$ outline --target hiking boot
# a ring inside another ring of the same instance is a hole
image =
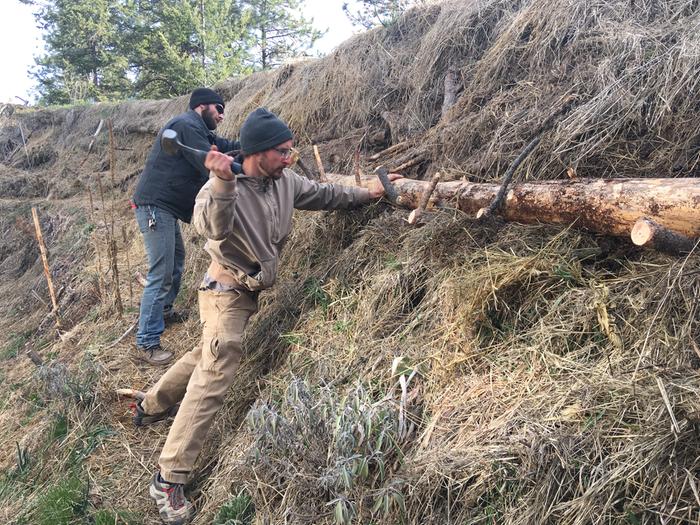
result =
[[[192,515],[192,505],[187,500],[184,495],[184,488],[183,484],[168,483],[161,478],[159,472],[156,472],[149,488],[149,496],[156,502],[162,522],[169,525],[183,525],[188,524]]]
[[[176,310],[172,307],[171,309],[165,310],[163,316],[165,327],[168,327],[174,324],[182,323],[186,321],[189,317],[189,312],[185,311]]]
[[[173,360],[174,356],[172,352],[165,350],[158,344],[150,347],[137,347],[137,354],[139,359],[151,364],[160,366],[169,364]]]
[[[175,416],[179,409],[179,403],[163,412],[155,414],[147,414],[143,409],[141,403],[142,399],[132,404],[133,414],[132,420],[134,425],[139,427],[142,426],[146,426]]]

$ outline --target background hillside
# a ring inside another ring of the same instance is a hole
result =
[[[380,202],[360,211],[298,214],[276,287],[261,296],[262,308],[247,332],[245,362],[211,434],[190,487],[198,512],[195,523],[558,524],[611,523],[696,523],[700,518],[699,465],[700,367],[697,254],[678,259],[635,248],[627,241],[551,226],[483,225],[448,207],[431,213],[421,229],[406,225],[407,211]],[[326,58],[284,65],[275,70],[229,80],[217,86],[228,103],[220,134],[232,137],[249,111],[264,104],[292,126],[306,166],[314,166],[311,144],[318,143],[327,171],[352,174],[357,147],[365,174],[381,163],[423,180],[439,170],[447,180],[497,181],[546,119],[568,105],[517,172],[516,180],[576,177],[696,177],[700,144],[700,2],[685,0],[482,0],[445,3],[410,11],[392,25],[352,38]],[[0,374],[4,388],[1,396],[0,519],[7,523],[159,523],[146,489],[168,426],[133,429],[127,402],[115,396],[117,387],[148,388],[162,372],[131,360],[132,334],[124,335],[136,318],[140,289],[132,274],[145,271],[145,254],[127,201],[159,126],[186,107],[187,96],[173,99],[37,109],[7,106],[0,113]],[[165,343],[182,355],[200,339],[195,290],[206,266],[202,239],[189,227],[184,228],[188,257],[179,306],[193,313],[185,324],[166,330]],[[62,330],[57,336],[30,212],[38,208],[59,301]],[[445,75],[456,78],[458,101],[443,112]],[[374,163],[369,156],[397,144],[404,144]],[[108,258],[109,239],[117,245],[116,266]],[[119,315],[115,302],[117,288],[125,311]]]

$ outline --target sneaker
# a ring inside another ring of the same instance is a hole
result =
[[[155,414],[147,414],[143,409],[141,403],[142,399],[141,399],[131,405],[133,412],[132,420],[135,426],[146,426],[175,416],[179,409],[179,403],[163,412]]]
[[[163,316],[164,320],[165,327],[168,327],[174,324],[182,323],[186,321],[189,317],[189,312],[185,311],[176,310],[172,308],[165,311]]]
[[[160,366],[168,364],[173,360],[174,356],[172,352],[165,350],[158,344],[150,347],[137,347],[138,358],[151,364]]]
[[[149,488],[149,495],[156,502],[162,522],[169,525],[183,525],[188,524],[192,515],[192,505],[187,500],[184,495],[184,488],[183,484],[168,483],[161,478],[158,472],[156,472]]]

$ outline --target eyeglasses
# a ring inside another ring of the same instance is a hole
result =
[[[216,104],[215,107],[218,113],[218,114],[223,115],[224,113],[224,105],[220,104]]]
[[[271,148],[276,151],[283,159],[288,159],[292,157],[293,153],[294,150],[289,148],[281,148],[273,147],[275,148]]]

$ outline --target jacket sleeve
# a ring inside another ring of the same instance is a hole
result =
[[[225,139],[216,135],[214,140],[218,150],[225,153],[233,151],[236,151],[241,149],[239,141]]]
[[[196,197],[193,215],[193,222],[197,232],[208,239],[217,240],[222,240],[231,232],[234,225],[235,206],[238,196],[236,180],[226,181],[213,175],[208,182],[203,186]]]
[[[181,143],[205,152],[209,151],[211,145],[207,136],[203,129],[196,126],[184,119],[174,122],[171,127],[178,133],[178,137]],[[209,171],[203,164],[204,158],[184,149],[179,152],[192,167],[196,169],[202,179],[207,180],[209,175]]]
[[[287,176],[292,177],[295,185],[294,207],[303,210],[322,210],[345,209],[359,206],[370,202],[369,191],[365,188],[353,187],[327,183],[321,183],[304,178],[289,170]]]

